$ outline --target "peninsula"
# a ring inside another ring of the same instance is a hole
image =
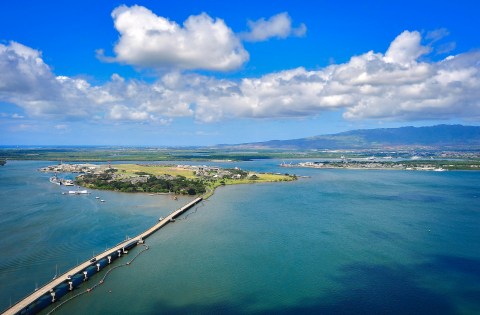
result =
[[[133,193],[137,192],[146,193],[166,193],[190,195],[196,195],[205,194],[203,198],[208,198],[216,188],[223,185],[244,184],[250,183],[292,181],[296,179],[296,175],[265,173],[246,171],[239,168],[224,168],[202,165],[172,165],[150,164],[118,164],[114,165],[96,164],[60,164],[41,168],[40,171],[44,172],[67,173],[80,173],[74,181],[77,185],[89,188]]]

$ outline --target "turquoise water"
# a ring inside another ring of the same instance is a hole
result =
[[[141,255],[132,265],[115,270],[98,289],[63,306],[58,314],[121,314],[262,313],[288,314],[309,313],[336,314],[471,314],[480,313],[480,172],[429,172],[287,169],[298,174],[312,176],[295,182],[231,186],[219,188],[214,196],[191,211],[187,219],[175,222],[148,239],[150,250]],[[165,196],[130,195],[99,191],[106,204],[96,203],[93,196],[64,196],[58,193],[60,188],[48,182],[48,175],[33,171],[49,162],[9,162],[0,172],[1,197],[0,244],[2,259],[0,266],[1,302],[8,307],[9,297],[21,296],[34,287],[36,281],[49,280],[56,266],[75,265],[76,256],[88,258],[93,250],[99,250],[149,226],[161,215],[173,210],[186,201],[176,202]],[[280,162],[271,160],[228,164],[246,169],[286,171],[275,166]]]

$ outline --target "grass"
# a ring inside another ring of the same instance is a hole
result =
[[[157,176],[160,175],[183,176],[189,179],[193,179],[197,177],[195,177],[192,170],[187,170],[179,168],[172,166],[158,165],[152,166],[133,164],[120,164],[112,166],[117,169],[119,174],[123,174],[127,176],[133,176],[138,175],[135,173],[141,172],[146,173]]]
[[[281,175],[264,173],[249,173],[249,175],[256,175],[258,178],[254,180],[246,178],[244,179],[219,179],[215,181],[210,183],[206,188],[207,192],[202,195],[203,199],[207,199],[213,195],[216,188],[225,185],[250,184],[260,183],[273,182],[292,181],[297,178],[285,175]]]

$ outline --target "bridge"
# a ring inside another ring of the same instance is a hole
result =
[[[42,308],[47,306],[56,301],[56,295],[55,288],[63,284],[69,284],[69,291],[74,290],[74,283],[71,276],[78,275],[83,275],[83,281],[88,280],[89,273],[88,268],[96,273],[115,259],[128,252],[129,249],[135,246],[139,243],[143,243],[144,240],[166,225],[177,217],[203,200],[203,197],[198,197],[189,203],[171,213],[149,229],[134,237],[120,243],[115,246],[76,266],[54,279],[4,311],[3,315],[24,314],[32,314],[38,312],[38,307],[32,307],[39,299],[48,296],[50,302]]]

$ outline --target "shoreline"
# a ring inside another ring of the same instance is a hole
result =
[[[86,188],[118,192],[137,193],[145,193],[151,195],[174,195],[205,196],[209,197],[217,187],[226,185],[247,184],[252,184],[264,182],[272,182],[293,181],[297,179],[296,175],[259,172],[244,170],[237,167],[233,168],[223,168],[214,166],[198,165],[153,165],[133,164],[97,165],[99,164],[64,164],[52,165],[38,169],[40,172],[55,173],[79,173],[75,178],[75,184]]]
[[[289,168],[298,168],[321,169],[333,169],[356,170],[376,170],[409,171],[429,171],[433,172],[456,171],[480,171],[480,164],[468,164],[468,163],[459,165],[444,163],[433,163],[428,161],[422,162],[413,162],[409,161],[395,162],[377,162],[373,161],[371,162],[302,162],[295,164],[280,164],[280,167]]]

